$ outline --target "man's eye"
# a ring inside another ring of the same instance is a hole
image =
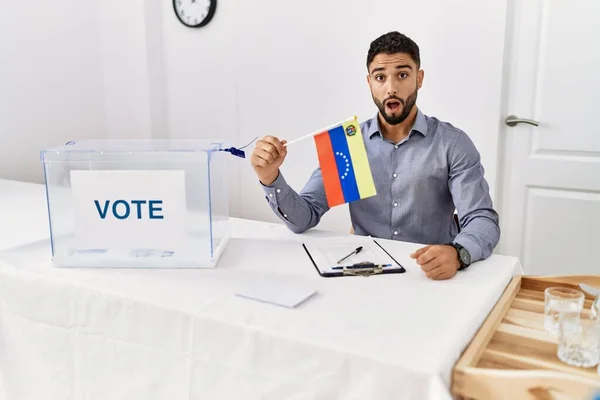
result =
[[[374,78],[378,81],[382,81],[384,78],[384,76],[382,75],[378,75]]]
[[[408,74],[404,72],[402,72],[398,75],[403,79],[404,79],[409,76],[408,75]]]

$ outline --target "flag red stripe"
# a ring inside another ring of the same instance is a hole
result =
[[[315,141],[324,184],[325,191],[329,207],[341,204],[345,202],[335,158],[329,134],[329,132],[324,132],[313,137]]]

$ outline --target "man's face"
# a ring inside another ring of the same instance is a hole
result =
[[[408,117],[416,102],[418,90],[421,87],[423,78],[423,70],[417,70],[417,65],[408,54],[402,53],[397,53],[393,54],[377,54],[369,66],[369,74],[367,78],[373,99],[383,117],[388,124],[393,125],[401,123]]]

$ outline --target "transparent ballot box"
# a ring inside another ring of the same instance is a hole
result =
[[[45,177],[53,265],[60,267],[81,267],[124,268],[139,267],[175,268],[214,268],[229,240],[229,223],[227,165],[229,154],[223,151],[223,143],[200,140],[89,140],[43,150],[41,156]]]

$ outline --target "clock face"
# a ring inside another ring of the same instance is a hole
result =
[[[201,27],[209,23],[215,13],[217,0],[173,0],[174,10],[180,22],[189,27]]]

